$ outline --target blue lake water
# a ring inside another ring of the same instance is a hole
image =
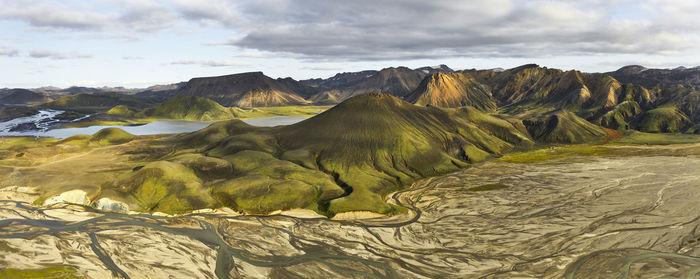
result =
[[[45,137],[64,138],[79,134],[84,134],[91,135],[104,128],[114,127],[122,129],[132,134],[139,135],[170,134],[191,132],[199,130],[210,125],[213,121],[195,121],[163,120],[157,121],[142,125],[134,126],[93,126],[81,128],[69,128],[49,129],[49,127],[57,121],[52,118],[63,111],[47,110],[43,110],[38,114],[33,116],[17,118],[4,122],[0,122],[0,136],[30,136]],[[272,117],[242,120],[251,126],[266,126],[264,127],[292,124],[306,119],[306,117],[292,116],[280,116],[276,117]],[[37,129],[18,131],[11,131],[12,128],[24,123],[33,123]]]

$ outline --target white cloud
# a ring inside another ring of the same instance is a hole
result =
[[[0,18],[24,21],[33,26],[38,27],[65,28],[70,29],[99,29],[106,25],[110,22],[109,15],[97,12],[89,11],[77,11],[68,6],[51,1],[38,1],[34,2],[16,1],[2,1],[3,6],[0,10]]]
[[[90,54],[75,52],[66,53],[62,52],[47,50],[33,50],[29,52],[29,57],[35,58],[39,58],[62,59],[72,59],[89,58],[94,57]]]
[[[240,67],[249,66],[246,64],[232,61],[214,60],[202,60],[186,59],[184,60],[179,60],[171,62],[170,64],[177,65],[196,65],[210,67]]]
[[[0,56],[3,56],[14,57],[19,55],[19,52],[15,49],[3,47],[0,47]]]
[[[285,57],[313,61],[328,61],[347,60],[354,61],[462,57],[546,57],[568,55],[590,55],[632,53],[655,55],[678,55],[698,51],[700,32],[695,19],[700,12],[700,0],[583,0],[575,1],[553,0],[407,0],[400,1],[380,0],[329,1],[325,0],[273,0],[267,1],[245,0],[232,1],[222,0],[99,0],[87,2],[75,1],[39,0],[31,2],[1,0],[4,5],[0,12],[0,19],[20,20],[34,27],[70,30],[97,40],[107,36],[150,33],[177,30],[183,25],[205,34],[212,27],[230,29],[231,38],[206,38],[218,42],[205,45],[232,45],[245,51],[237,57],[257,56],[261,58]],[[214,60],[191,64],[219,66]]]

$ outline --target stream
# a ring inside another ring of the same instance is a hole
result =
[[[90,278],[188,277],[193,278],[523,278],[639,278],[696,278],[700,273],[700,190],[700,157],[637,156],[620,158],[597,158],[575,163],[539,163],[523,164],[488,162],[451,174],[418,181],[409,189],[389,195],[388,201],[410,208],[410,213],[371,219],[338,221],[322,218],[303,218],[294,214],[263,216],[202,213],[171,217],[137,214],[130,215],[101,212],[75,205],[40,207],[12,200],[0,200],[0,252],[0,266],[28,269],[57,265],[72,266]],[[500,185],[489,190],[475,186]]]

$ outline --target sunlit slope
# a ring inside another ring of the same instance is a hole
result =
[[[228,182],[215,185],[214,190],[222,202],[230,206],[240,206],[241,202],[235,200],[237,196],[229,193],[243,192],[253,199],[257,198],[253,190],[241,191],[236,189],[259,183],[266,191],[258,191],[260,198],[264,195],[280,195],[277,191],[285,192],[290,187],[297,187],[302,192],[319,193],[305,196],[316,201],[319,211],[331,214],[355,210],[365,210],[387,213],[398,210],[383,202],[382,195],[409,185],[415,179],[442,174],[460,169],[470,162],[477,162],[512,149],[516,145],[527,145],[532,144],[528,137],[508,122],[480,113],[416,106],[394,97],[383,94],[364,94],[352,98],[317,116],[293,125],[271,129],[253,128],[237,121],[217,124],[188,136],[182,140],[190,146],[202,146],[208,155],[222,158],[234,163],[234,170],[241,170],[235,179],[245,179],[245,183],[232,184]],[[301,185],[287,185],[290,179],[313,185],[327,185],[316,189]],[[335,184],[310,183],[330,179]],[[260,201],[265,205],[280,201]],[[268,159],[252,160],[267,157],[261,153],[271,154]],[[478,122],[489,123],[478,128]],[[265,185],[278,185],[277,187],[263,187]],[[283,179],[287,180],[284,185],[279,185]]]
[[[601,141],[605,138],[606,134],[603,128],[587,121],[566,110],[560,110],[523,121],[529,132],[532,137],[541,142],[554,143],[577,143]]]
[[[425,78],[411,94],[406,97],[406,100],[418,105],[429,105],[441,107],[453,107],[472,106],[484,111],[491,111],[495,110],[497,106],[492,97],[488,86],[479,83],[470,75],[466,73],[456,72],[445,74],[439,72]]]
[[[162,104],[153,107],[146,110],[141,114],[136,116],[141,116],[160,118],[189,120],[206,121],[216,120],[233,119],[235,117],[231,110],[209,99],[195,96],[177,96]]]
[[[195,96],[208,98],[215,101],[224,106],[248,107],[269,106],[297,105],[308,104],[294,89],[289,87],[287,83],[276,80],[269,77],[260,72],[250,72],[223,76],[196,78],[192,79],[176,93],[179,96]]]

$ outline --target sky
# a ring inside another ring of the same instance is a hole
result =
[[[565,1],[543,0],[251,0],[99,0],[85,1],[63,0],[0,0],[0,88],[35,88],[45,86],[119,86],[135,88],[186,81],[194,77],[223,75],[244,72],[261,71],[271,77],[326,78],[337,73],[398,66],[416,67],[445,64],[454,69],[510,68],[529,63],[566,70],[577,69],[586,72],[613,71],[625,65],[637,64],[652,68],[694,67],[700,65],[700,31],[696,19],[700,11],[700,0],[587,0]]]

